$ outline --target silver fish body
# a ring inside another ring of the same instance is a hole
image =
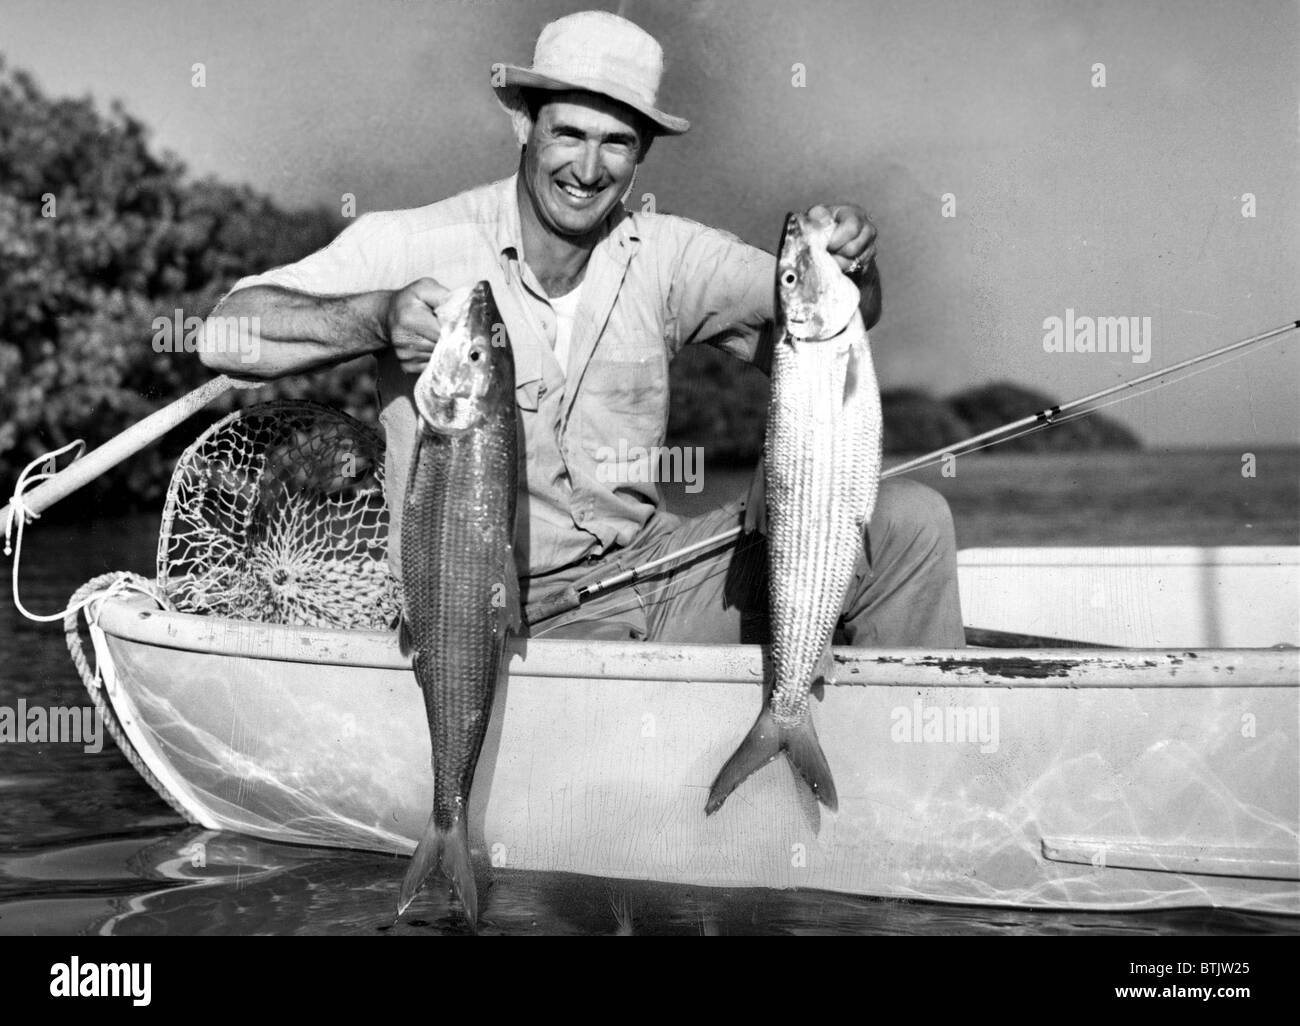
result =
[[[490,714],[507,634],[519,625],[518,585],[512,552],[518,475],[518,442],[513,356],[487,282],[456,292],[438,309],[441,331],[433,352],[414,389],[419,434],[404,502],[402,530],[403,651],[411,653],[416,677],[423,694],[431,739],[434,800],[432,813],[403,882],[398,915],[409,905],[427,877],[439,869],[451,880],[472,926],[477,922],[476,886],[470,862],[467,823],[470,792]]]
[[[779,334],[774,353],[765,455],[772,680],[766,705],[748,736],[717,776],[705,812],[715,812],[740,782],[783,751],[823,804],[835,810],[838,800],[831,774],[813,727],[809,693],[818,682],[834,680],[831,641],[863,542],[863,532],[875,506],[881,470],[883,433],[879,392],[856,288],[847,280],[826,248],[835,223],[792,214],[787,219],[777,265],[777,313]]]

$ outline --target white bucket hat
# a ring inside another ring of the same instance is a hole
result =
[[[655,124],[659,132],[673,135],[685,133],[690,127],[688,120],[662,112],[655,106],[663,69],[663,52],[658,42],[640,27],[610,12],[584,10],[557,20],[543,27],[536,44],[532,67],[527,69],[514,65],[494,66],[493,87],[502,106],[512,113],[521,107],[521,89],[530,88],[554,91],[584,90],[600,94],[634,109]]]

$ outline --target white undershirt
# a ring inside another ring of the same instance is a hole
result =
[[[580,284],[566,295],[550,298],[549,300],[556,316],[556,339],[554,349],[554,355],[562,368],[567,368],[568,356],[574,322],[579,303],[582,285]]]

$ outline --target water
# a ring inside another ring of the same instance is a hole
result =
[[[90,755],[74,744],[2,744],[0,753],[0,934],[341,934],[463,933],[466,925],[441,888],[426,889],[404,921],[394,926],[392,914],[406,860],[372,854],[281,845],[187,826],[155,795],[108,740],[102,752]],[[962,546],[1024,544],[1300,544],[1300,452],[1260,453],[1258,477],[1242,479],[1240,453],[1194,453],[1092,456],[963,458],[953,479],[931,470],[920,476],[950,497]],[[520,934],[1173,934],[1300,933],[1300,919],[1196,909],[1154,913],[1048,913],[858,898],[826,893],[703,888],[494,869],[481,894],[482,932]],[[22,596],[33,612],[54,612],[88,578],[114,569],[152,574],[157,515],[92,521],[89,509],[80,527],[39,522],[28,532]],[[28,624],[6,602],[0,603],[0,704],[82,705],[85,693],[67,655],[60,626]],[[685,512],[723,501],[746,487],[749,472],[725,470],[707,475],[704,495],[673,494],[669,501]]]

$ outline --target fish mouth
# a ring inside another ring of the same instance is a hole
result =
[[[429,360],[414,385],[412,399],[418,418],[418,430],[447,435],[463,433],[479,425],[495,410],[502,396],[513,396],[513,356],[490,286],[485,280],[456,290],[436,310],[443,327]]]

